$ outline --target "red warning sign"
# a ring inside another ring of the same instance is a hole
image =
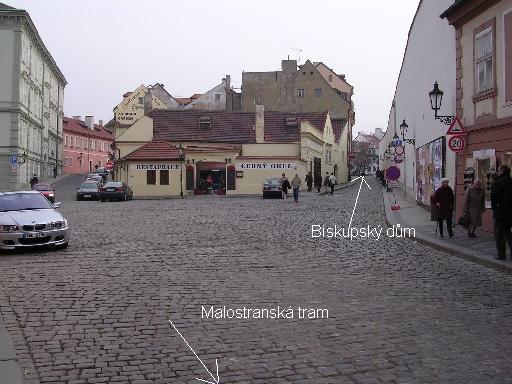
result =
[[[467,131],[458,117],[455,117],[452,123],[449,127],[446,133],[446,135],[467,135]]]

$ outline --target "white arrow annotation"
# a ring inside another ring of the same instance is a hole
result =
[[[355,179],[351,181],[352,183],[361,178],[361,181],[360,186],[357,195],[355,203],[350,220],[350,222],[348,227],[350,230],[355,211],[357,206],[358,200],[362,186],[363,182],[366,184],[369,189],[371,189],[371,188],[368,184],[364,178],[364,176],[360,176]]]
[[[207,380],[196,378],[195,379],[202,382],[210,384],[219,384],[220,382],[218,365],[217,358],[216,361],[216,379],[215,377],[209,370],[203,362],[198,356],[189,344],[184,337],[178,330],[171,320],[167,320],[170,322],[172,326],[183,340],[195,356],[203,366],[206,370],[213,380],[213,382]]]

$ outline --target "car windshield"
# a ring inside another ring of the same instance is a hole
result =
[[[96,182],[91,182],[93,183],[84,183],[79,187],[82,189],[97,189],[98,187]]]
[[[52,209],[51,205],[45,197],[38,193],[16,193],[10,194],[0,195],[0,212],[13,211],[25,210],[48,209]]]
[[[104,188],[114,187],[119,188],[117,187],[122,187],[122,183],[120,182],[109,182],[104,185]]]
[[[271,179],[267,179],[265,182],[266,185],[279,186],[280,184],[280,179],[278,178],[269,178]]]
[[[34,189],[40,191],[51,191],[52,189],[52,187],[50,185],[46,184],[36,184],[35,186],[34,184]]]

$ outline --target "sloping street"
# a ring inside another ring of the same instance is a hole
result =
[[[72,178],[60,182],[62,212],[71,224],[72,236],[68,250],[4,254],[0,259],[0,310],[13,340],[27,383],[194,383],[212,378],[168,322],[172,321],[212,373],[218,358],[220,383],[508,383],[512,374],[512,277],[442,253],[408,239],[332,239],[311,237],[311,225],[348,226],[360,183],[326,196],[304,193],[299,202],[253,198],[200,197],[184,199],[117,202],[77,202],[70,199],[76,180]],[[371,178],[370,189],[362,187],[352,227],[384,226],[382,197],[379,185]],[[295,317],[274,319],[202,318],[202,308],[293,308]],[[316,311],[320,319],[299,318],[297,307],[329,311]]]

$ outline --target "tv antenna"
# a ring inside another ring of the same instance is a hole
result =
[[[300,64],[300,57],[303,50],[298,48],[290,47],[287,48],[298,53],[298,57],[297,64]],[[288,58],[289,60],[289,56],[288,54]]]

